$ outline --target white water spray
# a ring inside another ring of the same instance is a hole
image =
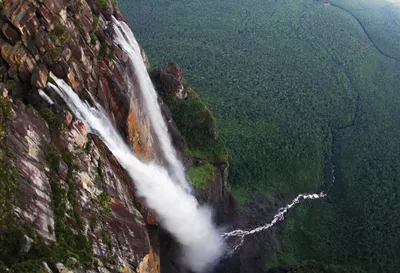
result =
[[[327,196],[324,192],[317,194],[299,194],[292,202],[281,208],[278,211],[271,222],[261,226],[255,228],[250,230],[242,230],[240,229],[225,233],[222,236],[225,240],[231,237],[237,237],[241,240],[235,244],[227,254],[227,256],[231,256],[243,245],[245,237],[250,235],[264,231],[269,229],[279,222],[284,220],[284,215],[293,207],[298,204],[303,200],[310,199],[319,199]]]
[[[90,107],[87,103],[83,103],[75,92],[63,81],[50,74],[57,85],[49,84],[63,99],[76,117],[82,120],[90,132],[96,134],[105,144],[134,181],[138,194],[144,197],[148,206],[156,211],[161,223],[175,238],[183,246],[183,264],[196,272],[202,272],[217,263],[224,251],[224,243],[212,220],[212,214],[208,207],[201,207],[194,197],[173,181],[165,169],[153,163],[143,163],[134,155],[113,126],[107,115],[100,105],[96,104],[97,109]]]
[[[180,183],[187,191],[191,191],[191,187],[187,181],[184,168],[182,164],[178,159],[170,137],[157,100],[157,94],[149,76],[141,54],[141,49],[128,25],[126,23],[119,21],[113,17],[113,29],[115,34],[114,41],[128,54],[131,66],[134,70],[145,107],[153,128],[158,139],[162,150],[167,161],[170,165],[170,171],[174,179]]]

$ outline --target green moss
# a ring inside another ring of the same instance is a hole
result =
[[[93,21],[92,25],[93,31],[97,31],[99,26],[99,17],[97,15],[93,15]]]
[[[77,10],[78,12],[82,11],[83,7],[83,3],[80,1],[78,1],[77,6]]]
[[[73,257],[79,260],[84,265],[90,268],[93,263],[93,255],[94,255],[92,247],[91,240],[81,234],[84,228],[84,222],[82,217],[78,213],[77,208],[78,204],[76,194],[76,190],[72,181],[68,182],[68,186],[62,184],[58,181],[51,181],[53,210],[54,214],[56,236],[57,238],[57,243],[54,247],[56,248],[56,259],[63,261],[70,257]],[[71,205],[72,209],[71,211],[67,211],[67,203]],[[71,217],[67,218],[67,212]]]
[[[94,213],[94,216],[93,214],[89,221],[89,225],[90,229],[92,232],[97,228],[98,224],[98,217],[99,217],[98,213]]]
[[[97,2],[100,8],[104,8],[109,5],[109,1],[107,0],[97,0]]]
[[[46,271],[43,266],[42,262],[39,260],[29,260],[13,265],[11,268],[11,272],[20,273],[46,273]]]
[[[50,164],[50,167],[53,172],[58,172],[61,159],[68,165],[68,174],[66,183],[63,183],[59,180],[55,179],[56,175],[50,180],[52,204],[52,208],[55,224],[55,231],[57,242],[48,246],[42,242],[39,235],[33,229],[31,225],[26,223],[21,222],[14,216],[13,209],[15,195],[18,189],[19,175],[16,169],[11,165],[0,158],[0,272],[23,273],[44,273],[43,261],[46,261],[52,269],[56,272],[55,264],[59,262],[66,263],[70,257],[76,258],[86,268],[91,268],[93,263],[93,252],[91,239],[84,236],[84,230],[85,224],[84,220],[79,212],[79,205],[76,193],[75,185],[72,179],[74,170],[76,169],[75,159],[73,155],[67,151],[60,153],[53,147],[46,147],[46,157]],[[32,247],[28,253],[21,252],[21,245],[22,239],[26,235],[33,239]],[[0,114],[6,117],[11,109],[9,103],[0,99]],[[72,208],[68,210],[68,202]],[[0,119],[3,124],[5,119]]]
[[[68,34],[64,28],[60,26],[56,26],[54,29],[49,32],[50,39],[51,39],[56,46],[61,46],[66,43],[66,42],[68,39]]]
[[[111,207],[110,209],[109,203],[111,199],[111,198],[108,194],[108,193],[104,191],[98,197],[99,202],[102,208],[107,212],[111,212]]]
[[[61,154],[63,160],[66,164],[68,167],[68,172],[67,176],[69,181],[72,177],[73,171],[77,169],[77,165],[75,163],[76,159],[74,155],[70,152],[66,150],[64,150]]]
[[[12,90],[15,84],[16,83],[12,80],[7,80],[6,84],[6,88],[9,90]]]
[[[84,149],[87,154],[89,154],[91,150],[92,146],[92,144],[90,140],[85,144],[85,145]]]
[[[91,33],[90,36],[92,46],[93,45],[95,45],[98,39],[95,33]]]
[[[50,168],[53,172],[58,173],[60,164],[61,156],[59,152],[55,149],[52,147],[50,146],[45,149],[46,157],[49,162],[50,166]]]
[[[103,182],[104,182],[103,166],[102,160],[100,159],[99,158],[98,164],[97,171],[99,179]]]
[[[107,54],[108,50],[108,46],[106,42],[104,40],[102,43],[101,41],[100,49],[98,55],[98,59],[100,59],[104,58]]]
[[[62,52],[61,48],[57,47],[55,47],[46,51],[45,55],[51,59],[51,60],[55,60],[59,58],[61,56]]]
[[[18,174],[14,167],[6,162],[0,158],[0,224],[2,224],[2,221],[8,217],[9,217],[12,212],[12,207],[14,203],[14,198],[16,189],[18,182]]]
[[[112,248],[112,246],[111,237],[109,233],[105,228],[101,234],[101,237],[102,241],[108,248],[110,251]]]
[[[12,101],[8,98],[0,97],[0,106],[1,116],[5,118],[9,118],[8,117],[11,111],[11,107]]]
[[[194,166],[190,167],[188,173],[189,179],[191,183],[196,189],[201,190],[206,190],[210,182],[215,180],[216,170],[216,168],[212,165],[210,163],[206,163],[206,164],[199,166]]]
[[[4,130],[5,122],[8,118],[11,111],[11,105],[12,103],[10,99],[1,97],[0,100],[0,147],[5,149],[8,147],[4,147],[3,142]],[[0,150],[0,158],[1,156],[3,152],[4,151]]]
[[[53,108],[46,108],[39,111],[39,112],[43,118],[48,124],[51,130],[58,131],[63,127],[63,122],[56,116],[52,109]]]
[[[222,140],[216,137],[216,123],[212,114],[196,93],[191,89],[187,89],[189,94],[187,98],[183,100],[175,97],[166,97],[166,102],[172,112],[174,121],[186,140],[189,148],[187,151],[191,156],[202,158],[206,158],[212,161],[226,161],[228,156],[228,151]]]

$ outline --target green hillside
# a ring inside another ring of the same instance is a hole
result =
[[[360,265],[369,272],[399,272],[400,262],[396,255],[400,252],[400,177],[400,62],[400,45],[399,10],[380,1],[332,1],[337,7],[319,1],[265,0],[140,0],[134,1],[120,0],[120,5],[141,45],[148,53],[152,66],[161,67],[173,59],[183,68],[187,82],[196,89],[215,116],[219,131],[230,151],[230,185],[233,196],[244,206],[254,192],[273,192],[283,204],[301,192],[313,192],[329,187],[332,180],[332,166],[335,166],[336,181],[326,200],[305,203],[290,214],[285,223],[285,238],[281,238],[281,246],[275,257],[266,257],[265,265],[295,264],[310,259],[336,264]]]

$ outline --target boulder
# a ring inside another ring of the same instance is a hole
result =
[[[10,43],[14,45],[16,43],[21,39],[20,35],[16,29],[11,25],[7,23],[4,23],[1,27],[2,32],[6,38],[7,38]]]
[[[49,72],[46,66],[42,65],[39,65],[39,66],[35,68],[32,74],[31,79],[31,85],[36,87],[39,88],[45,88],[47,84],[47,81]]]

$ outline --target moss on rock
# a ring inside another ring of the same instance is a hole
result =
[[[183,135],[188,145],[187,151],[192,157],[205,158],[212,161],[226,161],[228,153],[225,145],[221,139],[217,137],[216,130],[216,124],[215,119],[212,114],[196,93],[190,88],[186,87],[189,96],[185,99],[179,99],[175,97],[169,97],[165,98],[167,104],[172,112],[173,118],[177,126]]]
[[[212,165],[209,163],[205,163],[205,164],[198,166],[194,166],[190,167],[188,173],[189,179],[191,183],[196,189],[201,190],[206,190],[208,187],[209,183],[215,180],[216,172],[216,168]]]

